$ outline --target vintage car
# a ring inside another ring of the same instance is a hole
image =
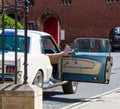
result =
[[[27,83],[36,85],[43,88],[44,89],[54,87],[60,85],[62,86],[64,93],[75,93],[77,89],[78,83],[79,82],[86,82],[108,84],[110,79],[110,75],[112,64],[112,58],[110,55],[110,46],[109,41],[108,39],[88,38],[78,38],[72,43],[71,50],[69,54],[69,56],[61,57],[58,62],[57,64],[51,64],[50,58],[47,54],[59,53],[60,51],[56,43],[51,35],[47,33],[38,31],[28,30],[27,33],[27,64]],[[0,78],[1,82],[4,74],[4,77],[5,82],[11,83],[11,81],[15,81],[16,78],[18,84],[23,84],[25,79],[25,65],[24,67],[25,59],[25,34],[24,30],[17,30],[17,46],[15,46],[16,44],[15,37],[16,39],[15,30],[13,29],[5,29],[3,34],[2,35],[2,30],[0,30]],[[17,52],[17,72],[15,72],[15,49]],[[2,70],[3,62],[4,62],[4,73],[3,74]],[[4,55],[4,61],[3,60],[3,53]],[[3,38],[4,40],[4,45],[3,42]],[[17,76],[14,75],[17,74]]]

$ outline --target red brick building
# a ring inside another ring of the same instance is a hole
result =
[[[38,30],[46,31],[54,35],[55,39],[58,40],[58,43],[63,42],[71,43],[75,38],[80,37],[109,37],[109,33],[112,27],[120,26],[120,1],[118,0],[36,0],[34,6],[30,8],[29,15],[29,23],[33,23],[36,25],[38,25]]]
[[[28,18],[29,28],[31,29],[35,29],[48,32],[48,33],[52,34],[58,43],[58,44],[63,45],[65,44],[63,43],[71,43],[75,38],[80,37],[109,37],[109,33],[112,28],[118,26],[120,26],[120,0],[34,0],[35,2],[34,6],[29,8],[29,13]]]

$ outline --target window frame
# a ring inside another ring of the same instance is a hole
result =
[[[72,4],[72,0],[61,0],[61,4],[64,5],[71,5]]]
[[[106,0],[106,3],[118,3],[120,1],[118,0]]]

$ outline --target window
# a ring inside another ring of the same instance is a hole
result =
[[[89,53],[94,52],[108,53],[106,55],[108,55],[109,50],[110,52],[109,42],[110,41],[106,39],[92,38],[86,38],[88,39],[84,38],[77,38],[74,42],[71,48],[73,52],[77,53],[80,52],[91,52]]]
[[[34,22],[28,22],[28,29],[32,30],[33,28]]]
[[[4,38],[5,44],[4,45],[5,51],[11,51],[11,52],[15,51],[15,36],[13,35],[5,35]],[[17,51],[20,52],[24,52],[24,36],[18,36],[17,41],[18,41],[17,45],[18,43],[17,47]],[[27,52],[29,52],[30,42],[30,37],[27,37],[28,42],[27,45],[28,47]],[[0,34],[0,52],[2,49],[2,37]]]
[[[106,3],[115,3],[119,2],[119,0],[106,0]]]
[[[72,0],[61,0],[61,4],[66,5],[70,5],[72,2]]]
[[[47,53],[51,54],[54,53],[58,53],[59,51],[54,42],[49,36],[43,36],[41,39],[41,40],[40,44],[42,48],[40,49],[42,49],[42,53]]]

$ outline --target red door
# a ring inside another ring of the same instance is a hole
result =
[[[48,19],[44,22],[44,31],[52,35],[57,43],[58,45],[58,38],[59,40],[58,35],[58,22],[56,18],[52,17]]]

